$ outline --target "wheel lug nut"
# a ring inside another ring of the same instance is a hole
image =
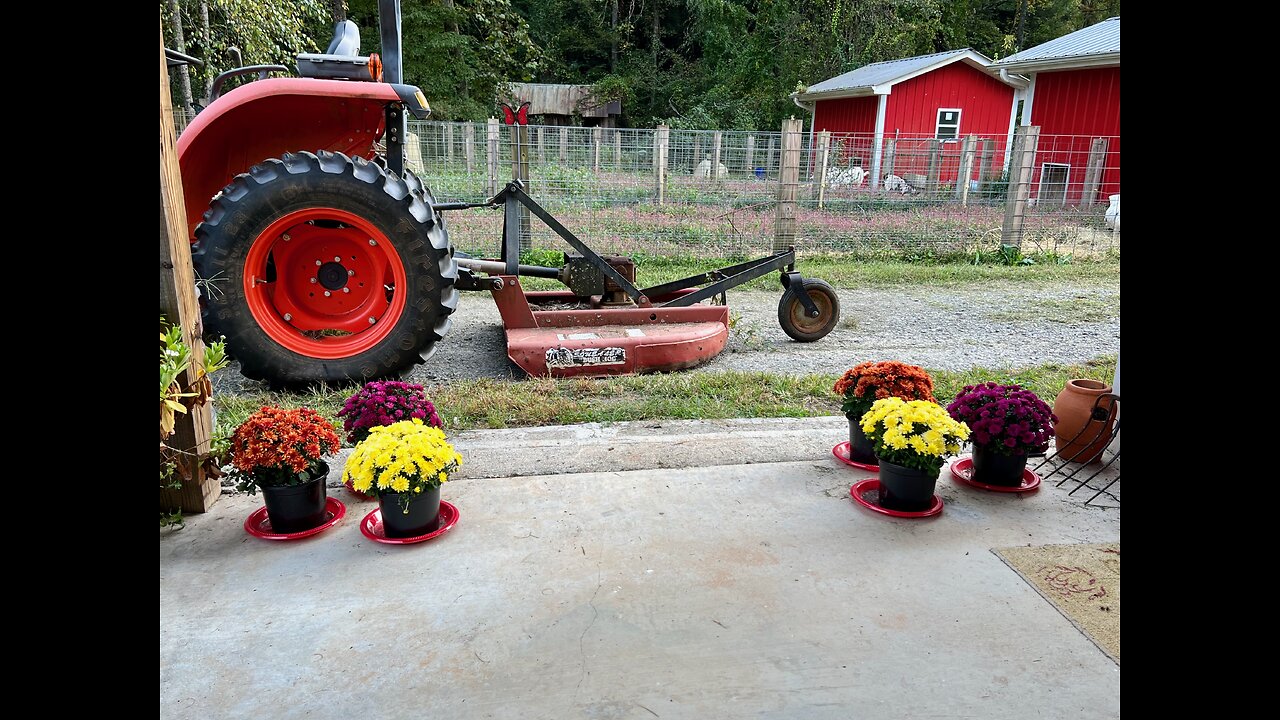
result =
[[[324,290],[324,296],[326,297],[330,297],[332,293],[330,291],[326,290],[325,292]]]
[[[368,320],[369,324],[375,324],[376,320],[374,317],[369,317]]]
[[[348,270],[348,276],[350,277],[355,275],[355,271],[353,270]]]
[[[291,321],[293,316],[289,313],[285,313],[283,317],[285,321]]]
[[[321,260],[317,259],[315,262],[316,266],[320,266],[323,264]]]
[[[369,242],[370,246],[376,246],[377,244],[377,242],[373,239],[369,239]]]
[[[282,239],[287,242],[291,240],[291,236],[287,233],[283,234]]]
[[[337,263],[341,262],[341,258],[339,256],[335,256],[334,258],[334,262]]]
[[[344,294],[350,292],[350,288],[348,287],[344,287],[342,290]]]
[[[316,277],[312,277],[309,282],[313,284],[317,283],[317,279]]]

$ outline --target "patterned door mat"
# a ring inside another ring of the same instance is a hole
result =
[[[1033,547],[996,548],[992,551],[1049,601],[1069,620],[1119,665],[1120,659],[1120,543],[1106,544],[1052,545]]]

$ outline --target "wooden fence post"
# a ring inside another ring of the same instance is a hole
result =
[[[518,179],[524,181],[527,192],[531,190],[529,172],[529,134],[527,126],[517,125],[509,126],[510,136],[512,167],[511,179]],[[520,246],[522,250],[529,249],[531,245],[531,229],[529,208],[520,205],[518,209]]]
[[[667,157],[669,138],[669,127],[665,125],[659,125],[654,134],[654,172],[655,176],[657,204],[661,206],[665,201],[665,189],[667,169]]]
[[[895,173],[896,151],[897,141],[896,137],[885,140],[885,148],[883,156],[882,167],[880,173],[881,177],[877,179],[877,183],[882,183],[885,177]]]
[[[957,178],[956,197],[962,205],[967,205],[974,164],[977,140],[976,135],[970,134],[963,139],[959,170]]]
[[[754,162],[755,140],[754,135],[747,135],[746,143],[744,167],[744,171],[749,174],[753,174],[755,169]]]
[[[981,140],[981,150],[979,154],[979,178],[985,189],[986,184],[998,179],[994,166],[995,146],[994,140],[990,138],[985,138]]]
[[[721,162],[722,132],[717,130],[713,135],[713,144],[711,166],[710,172],[712,180],[721,180],[719,169]]]
[[[796,231],[796,205],[799,176],[800,156],[803,122],[793,117],[783,121],[782,130],[783,151],[779,179],[778,207],[773,248],[773,252],[783,251],[795,245]]]
[[[180,325],[183,339],[196,359],[204,355],[200,309],[196,295],[182,183],[176,148],[176,135],[163,38],[161,31],[159,56],[160,152],[160,313],[170,322]],[[175,417],[175,432],[167,441],[168,446],[185,453],[177,460],[185,466],[177,477],[188,476],[177,490],[160,489],[159,503],[161,511],[171,511],[178,506],[185,512],[199,513],[208,510],[221,494],[221,485],[217,478],[206,476],[202,469],[202,458],[208,451],[213,424],[210,403],[207,402]],[[180,381],[185,384],[191,380],[185,372]]]
[[[600,158],[602,142],[602,128],[598,126],[592,129],[592,162],[593,172],[599,173],[600,165]]]
[[[1001,245],[1021,247],[1023,218],[1031,190],[1031,183],[1040,130],[1039,126],[1019,126],[1015,134],[1013,155],[1010,167],[1010,180],[1001,237]]]
[[[487,195],[491,197],[497,194],[499,186],[498,170],[499,158],[499,121],[492,117],[487,120],[486,139]]]
[[[1108,138],[1099,137],[1092,140],[1086,168],[1081,204],[1090,205],[1097,203],[1102,199],[1098,197],[1102,174],[1105,168],[1108,146]]]
[[[471,122],[467,122],[463,127],[464,149],[466,172],[470,175],[474,170],[475,143],[475,125]]]
[[[819,208],[823,208],[825,201],[826,178],[829,159],[829,155],[831,135],[829,131],[824,130],[818,134],[818,169],[816,179],[817,195]]]
[[[928,141],[928,159],[926,180],[925,184],[926,188],[931,194],[937,192],[940,185],[941,159],[942,145],[941,141],[935,138]]]
[[[561,127],[559,139],[559,158],[561,165],[565,165],[567,163],[568,155],[568,127]]]

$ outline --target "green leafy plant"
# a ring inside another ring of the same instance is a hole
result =
[[[225,439],[220,443],[215,440],[209,452],[202,455],[194,448],[177,448],[168,443],[174,434],[177,416],[209,401],[212,395],[211,374],[225,367],[229,363],[224,342],[220,340],[206,345],[202,354],[197,358],[183,339],[181,326],[170,324],[161,316],[160,324],[159,382],[160,386],[160,432],[159,455],[161,489],[176,490],[182,488],[182,482],[191,477],[192,467],[202,466],[207,473],[216,478],[221,475],[217,462],[225,451]],[[161,526],[181,526],[181,512],[161,512]]]

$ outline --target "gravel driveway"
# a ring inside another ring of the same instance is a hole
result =
[[[778,292],[754,291],[729,292],[732,326],[729,345],[720,356],[691,372],[758,371],[782,374],[839,373],[860,361],[896,359],[932,368],[958,370],[974,367],[1020,367],[1052,362],[1079,362],[1120,351],[1119,283],[1040,286],[1017,284],[952,288],[922,287],[838,289],[842,306],[842,321],[828,337],[810,344],[795,343],[781,331],[777,321]],[[451,330],[427,364],[415,368],[408,379],[425,384],[458,379],[525,377],[505,356],[505,339],[497,310],[488,293],[463,293]],[[218,392],[244,392],[261,386],[242,377],[234,364],[217,377]]]
[[[958,370],[973,367],[1018,367],[1053,362],[1077,362],[1120,351],[1119,284],[1039,287],[1018,285],[954,288],[919,287],[915,288],[840,289],[842,323],[826,338],[809,344],[795,343],[781,331],[777,321],[778,293],[763,291],[729,292],[730,316],[736,318],[726,352],[693,372],[740,370],[787,374],[838,373],[863,360],[896,359],[932,368]],[[504,337],[496,307],[487,295],[464,293],[451,331],[430,361],[412,372],[412,380],[426,383],[459,378],[524,376],[506,359]],[[1014,321],[1000,319],[1012,315],[1028,318]],[[1075,322],[1080,315],[1091,321]]]

